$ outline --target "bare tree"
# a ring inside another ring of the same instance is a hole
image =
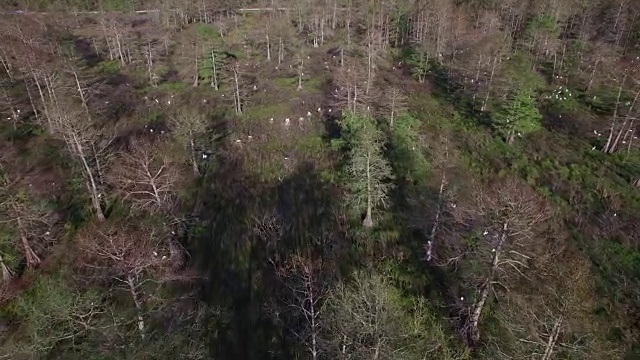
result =
[[[157,278],[167,270],[170,261],[167,255],[168,250],[162,247],[163,240],[158,238],[163,235],[148,229],[140,228],[128,228],[124,226],[112,225],[85,230],[81,233],[78,240],[81,248],[86,256],[83,260],[83,265],[88,269],[97,270],[97,276],[113,278],[120,282],[123,287],[130,295],[136,309],[137,327],[143,340],[146,334],[146,329],[143,285],[151,278]]]
[[[476,287],[474,299],[466,307],[461,330],[471,345],[480,341],[480,320],[490,296],[496,286],[509,292],[509,282],[520,276],[526,276],[524,272],[528,266],[527,263],[538,254],[546,251],[543,240],[538,236],[544,227],[540,224],[548,219],[549,211],[544,201],[528,185],[509,179],[497,183],[487,189],[477,189],[474,205],[468,206],[459,203],[454,214],[457,222],[465,227],[474,229],[475,233],[470,234],[474,239],[467,243],[458,244],[459,249],[449,256],[448,264],[453,260],[464,281],[468,285]],[[482,271],[476,269],[481,267]]]
[[[0,222],[11,224],[14,226],[18,240],[16,246],[20,248],[28,267],[33,268],[39,265],[42,261],[40,256],[34,249],[34,244],[44,250],[52,238],[51,231],[56,218],[55,214],[42,203],[32,198],[26,190],[20,187],[18,179],[10,179],[8,174],[3,174],[5,168],[0,165],[0,207],[1,211]],[[3,277],[10,277],[12,272],[2,259],[2,267]]]
[[[389,120],[389,126],[393,128],[394,122],[397,116],[407,110],[406,102],[407,98],[401,89],[394,85],[387,93],[385,107],[387,108]]]
[[[323,264],[321,259],[313,259],[295,253],[288,262],[283,266],[277,268],[278,274],[289,291],[284,300],[292,312],[291,316],[294,318],[302,318],[305,325],[303,329],[300,329],[296,326],[290,326],[290,331],[299,339],[303,342],[312,359],[316,360],[320,358],[321,351],[320,336],[322,325],[320,317],[323,309],[323,303],[326,290],[321,279],[322,274]],[[291,324],[296,324],[298,321],[291,321]]]
[[[122,195],[124,199],[132,202],[134,208],[164,213],[171,213],[176,203],[177,193],[181,179],[181,169],[169,156],[166,150],[162,148],[161,144],[139,140],[133,140],[129,151],[121,154],[112,162],[111,170],[107,176],[110,181]]]
[[[193,170],[196,175],[200,175],[198,164],[197,152],[201,150],[200,138],[206,133],[206,117],[196,109],[186,108],[180,110],[171,117],[171,123],[173,127],[173,133],[175,137],[179,142],[189,153],[189,157]]]

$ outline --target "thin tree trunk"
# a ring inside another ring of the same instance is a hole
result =
[[[137,287],[134,278],[132,274],[127,274],[127,282],[132,299],[136,308],[137,316],[137,322],[138,328],[140,332],[141,337],[144,341],[145,337],[145,323],[143,315],[144,314],[143,307],[142,303],[137,292]]]
[[[239,80],[238,67],[237,62],[236,62],[233,67],[234,78],[236,90],[235,92],[236,104],[236,114],[238,115],[242,115],[242,109],[240,97],[239,84]]]
[[[74,131],[70,140],[72,141],[72,147],[75,148],[76,155],[78,156],[82,164],[84,173],[87,178],[87,187],[90,193],[90,195],[96,216],[99,221],[104,221],[105,217],[103,212],[101,208],[100,200],[96,183],[94,177],[90,168],[86,160],[86,155],[82,146]]]
[[[24,81],[25,87],[29,100],[31,107],[37,122],[39,123],[40,121],[40,115],[35,105],[35,103],[27,78],[25,78]]]
[[[20,215],[16,219],[18,224],[19,232],[20,230],[21,243],[23,248],[24,254],[27,264],[28,268],[33,268],[40,264],[42,260],[38,256],[34,251],[29,242],[26,235],[26,229],[24,228]],[[15,204],[12,204],[16,213],[19,211],[16,210]]]
[[[368,95],[370,90],[373,76],[372,69],[373,64],[372,63],[373,52],[372,49],[371,41],[369,41],[368,46],[368,72],[367,85],[365,89],[365,95]]]
[[[364,227],[369,228],[373,227],[372,212],[372,194],[371,183],[370,160],[370,152],[367,156],[367,169],[366,173],[367,177],[367,206],[366,215],[363,224]]]
[[[541,360],[550,360],[554,349],[561,331],[561,328],[564,320],[564,316],[562,314],[556,321],[553,328],[548,340],[547,344],[545,348],[545,352]]]
[[[267,34],[266,33],[267,50],[267,61],[271,61],[271,51],[269,35]]]
[[[54,130],[50,115],[47,107],[42,88],[38,80],[38,75],[32,72],[32,77],[33,77],[37,87],[43,107],[46,119],[47,119],[48,127],[50,134],[53,134]]]
[[[195,61],[195,71],[193,85],[191,86],[196,87],[197,87],[199,83],[198,62],[199,61],[198,56],[198,45],[196,42],[195,47],[195,57],[194,55]]]
[[[215,90],[219,90],[219,89],[216,64],[215,55],[214,51],[212,49],[211,53],[212,59],[212,69],[213,67],[212,74],[212,80],[211,84],[212,86]]]
[[[153,73],[153,63],[151,47],[150,43],[149,43],[147,48],[148,50],[147,54],[148,58],[147,64],[148,68],[148,73],[150,84],[154,87],[158,86],[157,85],[155,81],[155,76]]]
[[[487,88],[486,95],[481,108],[481,111],[485,111],[487,106],[491,90],[491,87],[495,72],[498,57],[497,54],[494,58],[493,64]]]
[[[478,324],[483,310],[489,296],[496,273],[498,269],[499,261],[503,246],[507,239],[507,234],[508,224],[506,221],[503,225],[502,233],[499,241],[495,249],[491,265],[490,273],[481,288],[478,299],[473,306],[473,310],[469,319],[470,331],[470,339],[472,344],[477,344],[480,339],[480,334]]]
[[[588,84],[585,90],[585,91],[589,92],[591,88],[594,80],[596,71],[599,64],[601,60],[602,59],[598,58],[595,63],[589,79]]]
[[[428,236],[425,252],[426,252],[426,261],[428,262],[432,260],[433,246],[438,228],[440,224],[440,220],[442,212],[442,207],[444,190],[446,182],[446,173],[443,169],[439,191],[438,202],[436,206],[436,213],[433,224],[429,233]]]
[[[606,143],[602,150],[605,153],[611,153],[613,137],[613,134],[615,130],[615,126],[617,121],[617,117],[619,109],[621,93],[623,88],[624,83],[627,77],[626,73],[621,82],[618,90],[613,117],[611,122],[611,126],[608,138]]]
[[[300,61],[298,69],[298,82],[297,91],[301,91],[302,89],[302,80],[303,72],[304,60],[302,59],[300,59]]]
[[[192,165],[195,175],[200,176],[200,174],[197,162],[196,157],[195,145],[193,140],[193,136],[189,130],[190,134],[190,143],[191,153]]]

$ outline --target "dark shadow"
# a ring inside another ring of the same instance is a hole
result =
[[[278,304],[280,311],[287,311],[286,306],[278,303],[282,286],[276,275],[272,259],[287,259],[295,252],[332,259],[339,259],[341,255],[331,255],[323,253],[339,249],[338,245],[331,243],[342,238],[334,233],[338,227],[334,223],[333,209],[336,197],[331,187],[323,181],[312,165],[305,164],[275,186],[266,185],[244,172],[245,165],[241,159],[221,158],[215,170],[205,176],[199,198],[201,211],[200,218],[206,224],[189,249],[197,266],[205,277],[203,284],[203,296],[210,306],[221,310],[220,315],[213,319],[216,331],[210,338],[210,351],[213,358],[230,359],[294,358],[298,341],[294,341],[289,331],[265,304]],[[257,230],[260,219],[273,216],[282,226],[281,236],[266,238]]]
[[[81,38],[77,38],[74,40],[75,50],[76,52],[83,60],[89,67],[95,66],[104,60],[95,50],[90,41],[91,40]]]

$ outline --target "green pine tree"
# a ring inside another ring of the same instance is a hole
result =
[[[508,144],[512,144],[516,136],[522,136],[522,135],[539,129],[541,125],[542,116],[539,111],[537,105],[536,100],[532,91],[527,89],[522,89],[516,91],[497,111],[494,115],[494,126]]]
[[[356,215],[366,214],[362,225],[370,229],[374,224],[374,216],[377,211],[386,207],[388,193],[392,185],[387,181],[393,177],[390,165],[383,155],[384,135],[377,126],[373,117],[346,113],[341,122],[343,137],[336,143],[347,148],[349,152],[349,161],[347,171],[349,191],[347,201],[349,209]]]

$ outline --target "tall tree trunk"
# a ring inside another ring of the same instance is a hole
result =
[[[191,152],[192,166],[194,173],[196,176],[200,176],[200,172],[198,166],[198,164],[196,158],[196,151],[192,133],[189,130],[190,136],[190,148]]]
[[[443,205],[442,207],[443,201],[444,190],[446,183],[446,173],[443,169],[439,190],[438,201],[436,207],[436,212],[433,224],[427,237],[427,243],[425,247],[426,259],[427,262],[431,261],[433,252],[433,246],[439,225],[440,225],[440,220],[442,213]]]
[[[487,106],[491,90],[492,83],[495,73],[496,66],[498,58],[498,54],[494,56],[492,68],[489,81],[487,87],[486,95],[481,108],[481,111],[485,111]]]
[[[298,71],[298,80],[297,91],[301,91],[302,89],[302,85],[303,69],[304,61],[301,57],[299,64]]]
[[[145,323],[143,314],[144,314],[142,301],[140,300],[139,295],[137,291],[137,285],[133,275],[128,273],[127,278],[127,282],[131,296],[135,306],[137,314],[137,322],[138,328],[140,332],[141,337],[144,341],[145,337]]]
[[[628,75],[629,74],[625,74],[619,86],[618,92],[616,100],[615,107],[608,138],[606,143],[602,150],[605,153],[612,153],[612,146],[613,136],[615,129],[620,103],[620,99],[624,83]]]
[[[368,44],[368,71],[367,84],[365,90],[365,95],[368,95],[371,87],[371,85],[373,78],[372,65],[373,67],[373,52],[372,48],[371,39]]]
[[[492,261],[489,275],[486,279],[480,290],[479,296],[473,307],[469,321],[470,331],[470,341],[472,344],[476,344],[480,341],[479,320],[490,293],[495,276],[498,269],[499,261],[503,246],[507,239],[508,224],[506,221],[503,225],[502,233],[499,241],[495,249]]]
[[[195,48],[195,57],[194,55],[195,61],[195,71],[193,85],[191,86],[196,87],[197,87],[199,83],[199,67],[198,60],[199,62],[198,53],[198,45],[196,41]]]
[[[21,243],[26,261],[29,268],[33,268],[40,264],[41,260],[35,252],[31,246],[27,238],[26,231],[24,225],[20,216],[19,215],[16,219],[20,233]],[[13,207],[16,208],[14,203]],[[17,210],[14,211],[17,213]]]
[[[553,328],[546,345],[544,354],[541,360],[550,360],[554,349],[560,334],[562,326],[565,316],[561,315],[554,324]]]
[[[219,86],[218,82],[217,71],[215,56],[214,50],[211,51],[212,63],[212,78],[211,85],[215,90],[219,90]]]
[[[367,168],[366,172],[367,178],[367,204],[366,215],[363,224],[364,227],[369,228],[373,227],[372,212],[372,197],[371,180],[370,163],[370,159],[371,155],[370,152],[367,156]]]
[[[68,139],[72,142],[71,144],[82,165],[83,172],[86,177],[86,186],[89,191],[93,206],[96,216],[99,221],[104,221],[105,217],[101,207],[100,199],[98,190],[96,182],[87,161],[87,155],[86,155],[83,147],[74,130],[72,130],[71,138]]]
[[[242,115],[242,109],[240,96],[239,85],[239,79],[238,66],[237,61],[236,61],[233,66],[234,79],[236,91],[235,90],[236,106],[236,114],[238,115]]]
[[[267,61],[271,61],[271,49],[269,35],[267,32],[266,36],[267,48]]]

